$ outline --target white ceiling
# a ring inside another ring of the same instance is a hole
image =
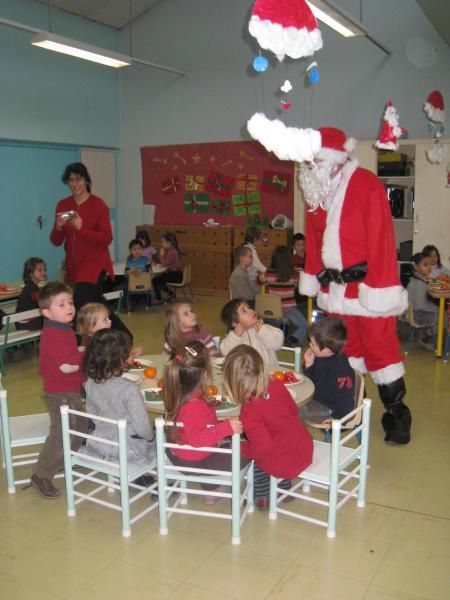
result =
[[[120,29],[124,27],[130,22],[150,9],[161,0],[38,0],[44,4],[57,7],[74,14]],[[450,0],[416,0],[427,17],[446,42],[450,46]],[[131,20],[130,17],[130,5],[131,7]]]
[[[161,0],[128,0],[38,0],[43,4],[60,8],[70,13],[104,24],[120,29],[124,27],[131,21],[138,17],[157,4]],[[131,20],[130,17],[130,3],[131,5]]]

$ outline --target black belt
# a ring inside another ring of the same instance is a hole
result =
[[[328,287],[330,282],[334,282],[338,284],[345,284],[357,281],[360,281],[364,279],[367,273],[367,262],[362,262],[340,271],[337,269],[323,269],[317,276],[317,278],[323,287]]]

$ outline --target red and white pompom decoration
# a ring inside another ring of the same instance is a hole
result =
[[[429,120],[439,124],[443,123],[445,119],[444,100],[442,94],[439,90],[433,90],[429,95],[423,107],[425,113]]]
[[[272,51],[281,62],[286,55],[294,59],[313,55],[315,51],[321,49],[323,44],[321,34],[316,19],[305,0],[256,0],[249,23],[249,33],[256,38],[261,48]]]
[[[381,127],[378,139],[374,145],[378,148],[388,150],[397,150],[399,146],[398,139],[405,131],[405,129],[399,125],[399,119],[398,112],[394,106],[393,106],[391,101],[388,100],[383,119],[383,123]]]

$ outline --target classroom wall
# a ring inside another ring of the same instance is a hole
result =
[[[133,55],[187,71],[187,78],[143,67],[135,67],[120,73],[120,238],[123,253],[136,224],[143,220],[139,146],[242,139],[247,137],[244,124],[255,111],[263,111],[272,118],[285,118],[288,124],[297,126],[333,124],[362,139],[372,139],[376,137],[386,101],[391,98],[400,113],[402,125],[407,128],[410,137],[428,138],[427,123],[421,108],[429,92],[437,87],[450,100],[450,50],[431,25],[416,3],[409,0],[362,0],[363,22],[372,34],[393,50],[393,57],[388,57],[365,38],[346,40],[323,25],[324,48],[315,55],[321,75],[321,82],[316,88],[307,90],[303,83],[303,72],[310,61],[286,59],[281,65],[271,58],[271,69],[258,77],[249,66],[259,47],[246,30],[253,0],[194,0],[164,0],[132,24]],[[278,89],[287,77],[295,87],[290,96],[294,107],[284,115],[280,113]],[[360,0],[339,0],[339,4],[359,20]],[[127,48],[129,34],[126,29],[122,33],[123,50]],[[416,63],[433,62],[431,66],[421,67],[411,64],[408,54]]]
[[[0,105],[0,139],[8,139],[110,147],[118,147],[119,137],[118,73],[112,69],[31,46],[29,42],[33,34],[0,25],[0,64],[1,82]],[[118,30],[51,8],[53,32],[117,51],[118,39]],[[49,31],[48,7],[44,4],[30,0],[0,0],[0,17]]]

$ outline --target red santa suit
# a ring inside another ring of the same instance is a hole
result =
[[[408,302],[406,291],[399,282],[395,243],[391,213],[384,188],[375,175],[359,167],[355,159],[344,164],[340,174],[341,178],[327,212],[321,208],[306,213],[306,264],[300,280],[300,293],[310,296],[317,296],[317,305],[327,312],[338,315],[345,321],[348,331],[348,339],[345,350],[352,365],[363,373],[369,371],[376,385],[386,384],[396,380],[404,374],[403,359],[399,351],[395,317],[406,310]],[[367,262],[367,273],[364,280],[343,284],[330,281],[328,288],[320,284],[316,275],[326,268],[342,270],[363,262]]]
[[[321,149],[315,156],[315,166],[308,178],[307,169],[299,176],[304,185],[305,199],[317,207],[307,212],[306,223],[306,264],[299,283],[300,294],[317,297],[317,305],[327,312],[339,316],[346,323],[348,339],[344,349],[353,367],[364,373],[369,372],[378,389],[386,411],[382,418],[386,443],[405,444],[410,441],[411,413],[403,401],[405,394],[403,358],[399,351],[399,343],[396,333],[396,317],[406,310],[408,303],[407,292],[399,282],[395,242],[391,214],[385,190],[376,176],[367,170],[359,168],[356,160],[349,160],[349,153],[354,146],[354,140],[346,138],[345,132],[332,128],[322,128],[321,133]],[[315,197],[315,188],[309,184],[320,175],[320,169],[336,174],[329,181],[331,191],[323,199],[323,194]]]

